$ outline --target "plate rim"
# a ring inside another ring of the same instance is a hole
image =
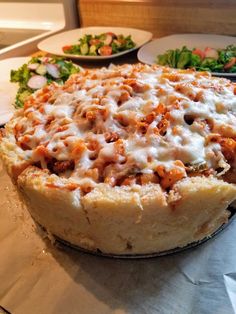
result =
[[[154,64],[158,64],[153,61],[152,63],[147,61],[143,61],[145,60],[140,56],[147,47],[153,45],[153,43],[157,43],[159,41],[178,37],[183,38],[186,36],[189,37],[205,37],[205,38],[209,37],[209,36],[213,38],[215,37],[216,39],[221,37],[223,40],[223,38],[232,39],[236,42],[236,36],[225,35],[219,34],[199,33],[181,33],[179,34],[172,34],[165,36],[157,38],[147,43],[141,47],[140,48],[137,54],[137,59],[138,57],[139,62],[150,65]],[[236,73],[215,72],[214,72],[209,72],[213,75],[218,76],[223,76],[227,78],[232,78],[236,77]]]
[[[61,56],[66,58],[70,58],[80,60],[95,61],[102,60],[106,60],[115,58],[131,52],[135,50],[139,49],[144,45],[151,41],[153,37],[153,33],[142,29],[129,27],[107,26],[89,26],[87,27],[76,28],[69,30],[65,31],[48,37],[37,44],[38,49],[45,51],[48,53]],[[58,53],[47,50],[46,51],[44,47],[41,46],[46,42],[54,37],[59,37],[62,35],[75,32],[75,31],[84,30],[88,30],[86,29],[91,30],[102,29],[106,29],[112,31],[112,30],[121,29],[135,31],[141,32],[146,34],[148,38],[145,42],[133,48],[108,56],[87,56],[70,54],[66,54],[62,52],[60,54]]]
[[[19,61],[19,65],[16,66],[19,67],[30,60],[32,58],[28,57],[22,56],[20,57],[11,57],[4,59],[0,60],[0,68],[1,66],[2,65],[9,64],[8,69],[9,67],[9,75],[11,70],[15,70],[14,63],[13,65],[11,64],[14,59],[14,61]],[[1,109],[0,112],[1,116],[0,127],[1,127],[9,121],[13,115],[16,110],[12,103],[12,110],[6,110],[1,112]],[[0,84],[4,82],[4,83],[8,83],[12,85],[13,85],[17,84],[15,83],[10,82],[10,77],[6,78],[1,75],[0,82]]]

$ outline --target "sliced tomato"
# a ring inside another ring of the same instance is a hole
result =
[[[95,46],[99,44],[100,43],[102,42],[98,39],[94,38],[93,40],[92,38],[89,42],[90,45],[95,45]]]
[[[229,61],[229,62],[224,65],[224,69],[227,70],[228,70],[236,64],[236,57],[232,57]]]
[[[197,55],[203,60],[205,57],[205,52],[197,48],[193,50],[192,53],[193,54]]]
[[[64,51],[67,51],[71,49],[72,47],[72,45],[66,45],[62,47],[63,52]]]
[[[110,46],[105,45],[99,48],[98,53],[102,56],[108,56],[112,54],[112,47]]]

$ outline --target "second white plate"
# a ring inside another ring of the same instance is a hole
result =
[[[0,81],[0,125],[2,125],[9,121],[13,114],[15,110],[14,105],[14,103],[17,91],[19,87],[17,83],[11,83],[10,80],[10,74],[11,70],[16,70],[25,63],[26,63],[31,59],[27,57],[18,57],[16,58],[11,58],[5,59],[0,61],[0,74],[1,72]]]
[[[88,27],[86,28],[81,28],[75,29],[54,35],[44,40],[38,44],[38,48],[49,53],[69,58],[73,58],[81,60],[96,60],[109,59],[117,57],[139,48],[146,43],[152,39],[152,33],[142,30],[130,28],[114,27]],[[66,54],[63,52],[62,47],[66,45],[69,45],[78,43],[79,38],[83,37],[85,34],[98,35],[108,32],[112,32],[116,34],[122,34],[125,36],[131,35],[132,40],[137,44],[134,48],[124,51],[108,56],[94,56]]]
[[[227,48],[226,47],[231,44],[236,45],[236,37],[219,35],[205,34],[178,34],[176,35],[172,35],[160,38],[152,41],[141,48],[138,53],[138,58],[140,62],[146,63],[150,65],[156,63],[157,54],[158,55],[165,53],[167,50],[181,48],[185,46],[190,49],[194,48],[198,48],[203,49],[209,47],[219,49]],[[236,73],[214,73],[214,74],[227,76],[230,77],[235,77]]]

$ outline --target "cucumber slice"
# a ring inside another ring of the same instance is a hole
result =
[[[190,63],[191,59],[191,52],[189,51],[184,51],[182,50],[181,54],[180,52],[179,58],[177,64],[177,68],[183,69],[186,68],[189,63]]]
[[[87,43],[85,43],[81,45],[80,50],[82,55],[87,55],[89,51],[89,47]]]
[[[41,64],[37,67],[36,72],[36,73],[43,76],[44,75],[47,73],[47,69],[45,65],[43,64]]]
[[[96,53],[97,48],[96,45],[91,45],[89,51],[90,54],[97,55],[97,51]]]

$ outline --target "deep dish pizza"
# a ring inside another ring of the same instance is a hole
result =
[[[210,235],[229,218],[227,208],[236,198],[236,162],[235,158],[236,146],[236,85],[225,79],[211,77],[209,73],[190,70],[178,70],[162,67],[137,64],[118,66],[93,70],[87,70],[73,76],[62,86],[52,84],[34,93],[6,126],[0,143],[2,158],[12,179],[28,205],[31,215],[51,233],[71,243],[90,250],[114,254],[142,254],[162,251],[186,245]]]

